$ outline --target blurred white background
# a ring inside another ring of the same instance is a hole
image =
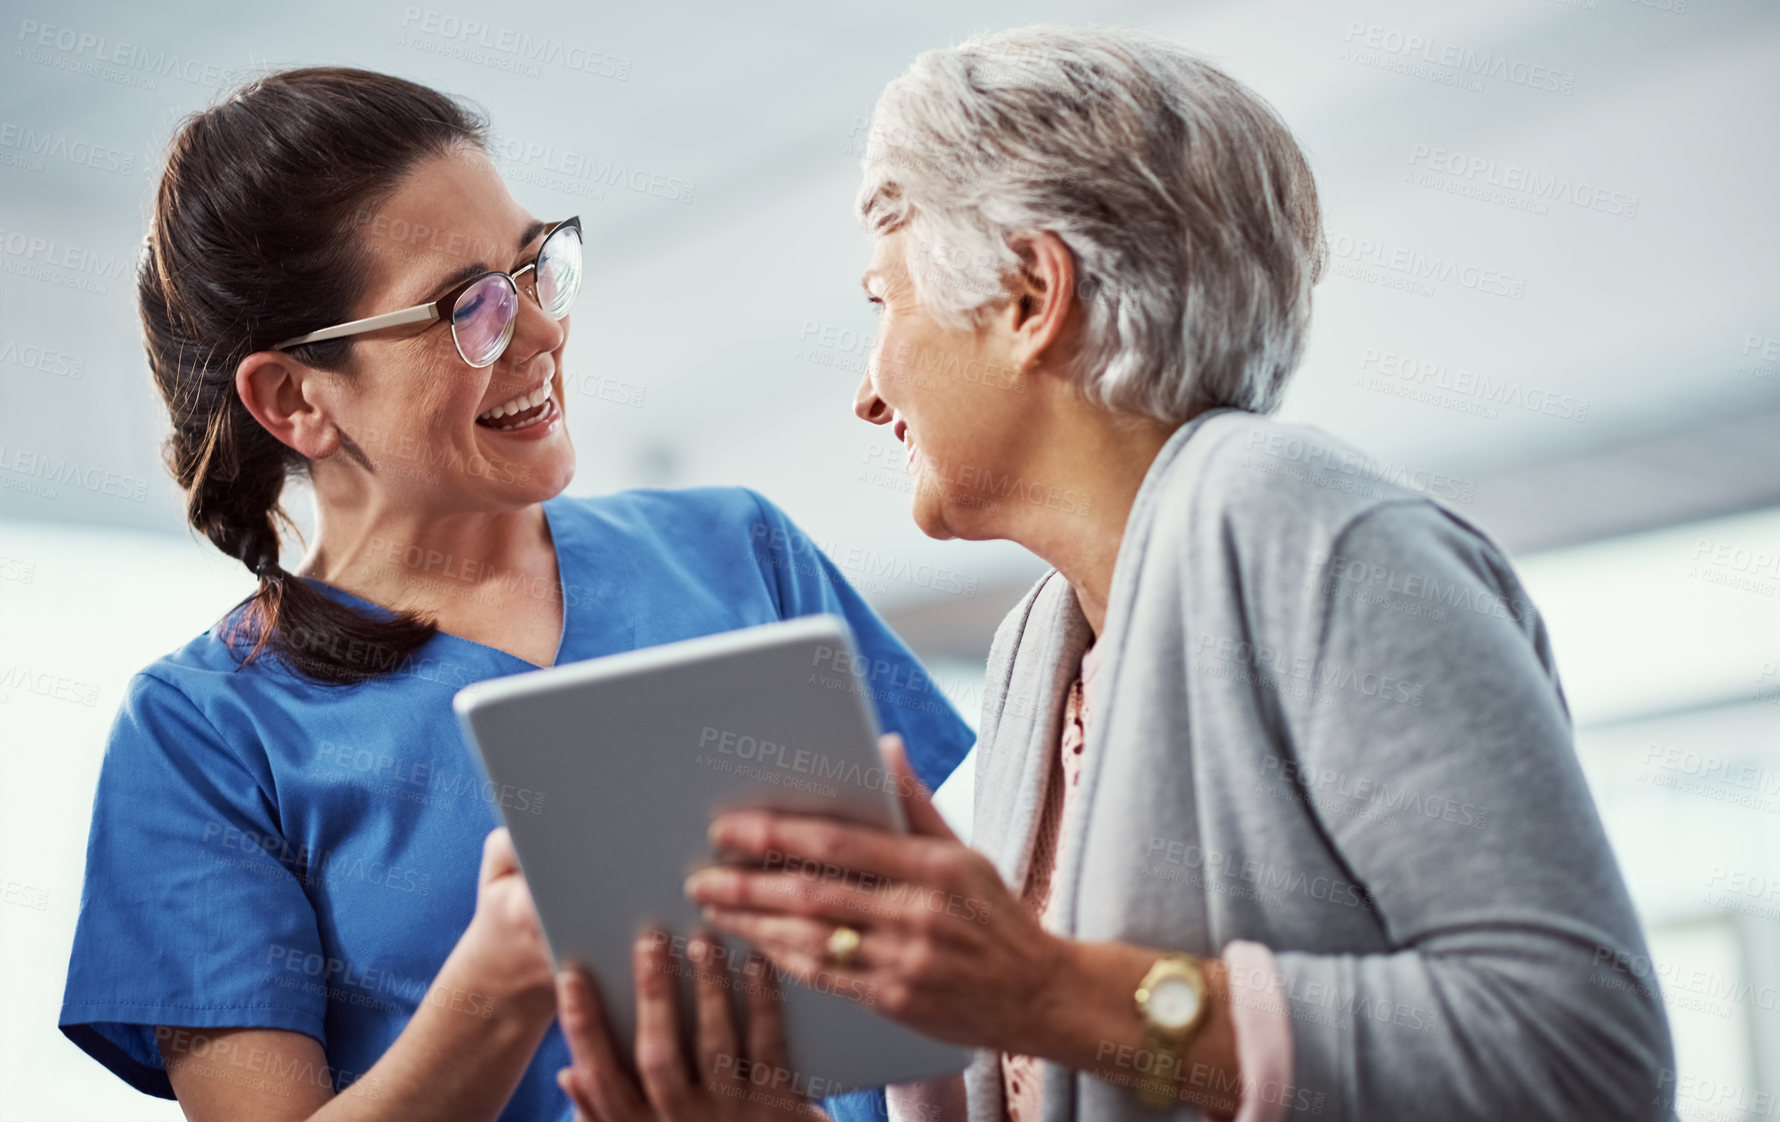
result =
[[[917,646],[973,721],[989,631],[1041,567],[1013,545],[928,542],[906,518],[906,495],[865,471],[887,439],[849,413],[873,321],[856,287],[868,245],[849,215],[866,120],[877,90],[918,52],[984,30],[1040,21],[1122,23],[1166,33],[1208,56],[1276,104],[1311,156],[1326,210],[1336,267],[1318,291],[1313,341],[1283,413],[1351,438],[1391,466],[1457,478],[1465,500],[1453,505],[1507,545],[1553,631],[1582,759],[1648,931],[1677,1037],[1679,1111],[1689,1122],[1771,1117],[1780,1087],[1780,286],[1780,215],[1780,6],[1769,0],[1244,0],[1156,3],[644,4],[157,3],[7,0],[0,24],[0,979],[0,1120],[179,1118],[175,1105],[136,1095],[65,1041],[55,1025],[79,895],[90,800],[107,729],[130,673],[196,634],[252,588],[248,573],[184,531],[179,496],[157,459],[165,421],[139,350],[130,276],[162,147],[178,120],[248,75],[293,64],[349,64],[391,71],[469,98],[491,114],[512,191],[540,217],[581,213],[592,263],[567,354],[578,495],[636,486],[747,484],[780,502]],[[675,202],[628,187],[657,173],[689,185]],[[963,573],[966,593],[923,586],[923,563]]]

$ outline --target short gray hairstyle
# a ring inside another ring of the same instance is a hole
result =
[[[1313,179],[1303,153],[1273,108],[1239,82],[1177,45],[1141,31],[1036,26],[974,37],[956,46],[923,53],[883,91],[873,112],[856,211],[867,229],[879,236],[903,228],[916,294],[939,322],[961,330],[1007,299],[1009,281],[1025,267],[1009,241],[1040,230],[1056,233],[1074,257],[1084,330],[1072,373],[1088,400],[1104,408],[1178,422],[1207,407],[1229,406],[1264,414],[1274,410],[1301,356],[1310,318],[1311,292],[1329,256]]]

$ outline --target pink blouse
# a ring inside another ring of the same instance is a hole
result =
[[[1052,909],[1051,878],[1066,839],[1061,830],[1070,795],[1079,783],[1088,709],[1087,692],[1098,667],[1100,647],[1096,643],[1083,656],[1080,676],[1073,682],[1068,693],[1058,753],[1054,758],[1021,899],[1039,915],[1046,930],[1056,929]],[[1040,1062],[1034,1057],[1002,1053],[1001,1062],[1004,1096],[1009,1122],[1036,1122],[1040,1117]]]

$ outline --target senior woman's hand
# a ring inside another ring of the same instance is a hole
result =
[[[1053,936],[1008,888],[989,859],[963,844],[944,822],[909,765],[900,738],[891,734],[879,742],[911,829],[907,836],[815,817],[736,811],[714,821],[710,838],[723,857],[758,862],[765,871],[718,865],[696,871],[685,886],[713,926],[749,940],[793,976],[819,990],[849,995],[934,1038],[972,1047],[1041,1057],[1130,1086],[1151,1069],[1129,1066],[1149,1046],[1132,1001],[1139,983],[1163,951],[1121,942],[1085,942]],[[1242,1085],[1232,1025],[1227,971],[1221,959],[1206,959],[1208,1019],[1166,1080],[1165,1094],[1224,1118],[1236,1113]],[[841,927],[858,932],[857,940],[835,937]]]
[[[764,865],[764,871],[718,865],[698,870],[687,881],[687,893],[714,926],[748,940],[806,985],[851,995],[929,1036],[959,1044],[1022,1052],[1041,1003],[1052,993],[1066,947],[1008,889],[990,860],[962,843],[941,818],[909,766],[900,738],[890,734],[879,744],[903,800],[911,833],[899,835],[822,818],[760,812],[734,812],[717,818],[710,837],[720,854]],[[860,935],[851,954],[833,954],[831,939],[842,926]]]
[[[748,1022],[744,1036],[738,1036],[731,1014],[730,990],[735,981],[723,961],[719,943],[705,935],[694,936],[686,945],[696,989],[696,1066],[689,1066],[682,1048],[678,1022],[680,964],[664,934],[645,934],[632,949],[637,1005],[636,1077],[621,1063],[592,977],[580,967],[563,968],[556,981],[559,1015],[574,1064],[557,1072],[558,1083],[576,1106],[576,1122],[825,1122],[828,1115],[786,1085],[794,1083],[786,1054],[778,989],[767,962],[753,955],[740,980],[747,995]]]

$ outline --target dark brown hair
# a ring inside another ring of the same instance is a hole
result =
[[[309,460],[268,433],[247,410],[234,386],[241,359],[288,338],[349,319],[369,276],[369,253],[358,229],[418,162],[461,145],[486,147],[487,127],[483,117],[442,93],[393,76],[347,68],[307,68],[264,76],[182,123],[171,143],[138,278],[138,300],[153,377],[172,419],[164,460],[186,495],[188,523],[261,577],[258,591],[237,605],[224,637],[246,666],[267,649],[306,678],[351,685],[396,669],[437,630],[435,621],[407,612],[371,618],[279,568],[280,524],[296,529],[278,501],[287,478],[309,472]],[[350,338],[302,345],[290,352],[301,362],[352,378]]]

